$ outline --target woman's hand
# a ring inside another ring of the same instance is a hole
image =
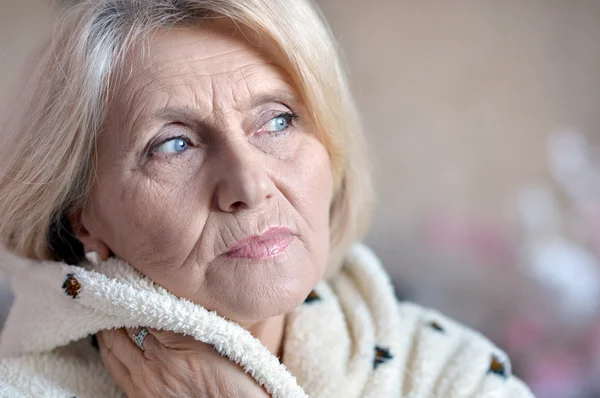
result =
[[[219,354],[210,346],[197,341],[191,337],[163,331],[151,330],[143,341],[144,352],[130,338],[140,329],[128,332],[124,329],[117,330],[108,330],[98,333],[98,341],[103,362],[108,371],[124,391],[129,398],[178,397],[270,397],[262,387],[237,365]]]

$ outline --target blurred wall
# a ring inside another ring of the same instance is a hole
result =
[[[389,0],[320,0],[320,4],[345,52],[351,73],[351,81],[363,114],[367,133],[378,167],[378,189],[380,201],[376,214],[372,242],[394,253],[393,238],[399,229],[410,229],[423,214],[433,208],[452,209],[479,214],[506,223],[514,222],[514,186],[533,180],[547,179],[545,151],[547,134],[566,127],[576,126],[597,141],[600,136],[600,44],[600,2],[594,0],[480,1],[424,2]]]
[[[6,104],[10,102],[9,95],[19,72],[32,49],[39,43],[41,37],[51,31],[55,15],[52,5],[52,0],[0,0],[0,110],[4,110]]]

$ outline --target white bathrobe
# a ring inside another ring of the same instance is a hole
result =
[[[96,266],[89,264],[77,266],[48,262],[28,263],[17,268],[13,276],[15,300],[0,339],[0,397],[123,397],[123,393],[104,369],[92,335],[103,329],[144,326],[192,335],[198,340],[211,345],[222,355],[237,363],[274,397],[316,397],[320,398],[399,397],[491,397],[516,398],[533,397],[527,387],[512,375],[506,355],[482,336],[433,311],[405,302],[398,303],[388,276],[373,253],[363,245],[356,245],[348,256],[341,273],[331,281],[320,283],[301,306],[287,317],[282,364],[257,340],[239,326],[189,301],[178,298],[141,275],[130,266],[114,258]]]

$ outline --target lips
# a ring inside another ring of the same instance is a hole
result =
[[[286,251],[294,239],[292,232],[286,228],[280,227],[271,228],[260,235],[251,236],[238,241],[225,255],[231,258],[264,259],[276,256]]]

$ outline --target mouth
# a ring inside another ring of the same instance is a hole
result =
[[[295,237],[289,229],[281,227],[275,227],[269,229],[260,235],[251,236],[244,238],[239,241],[225,253],[225,256],[232,258],[259,259],[264,259],[276,256],[284,252],[288,249]]]

